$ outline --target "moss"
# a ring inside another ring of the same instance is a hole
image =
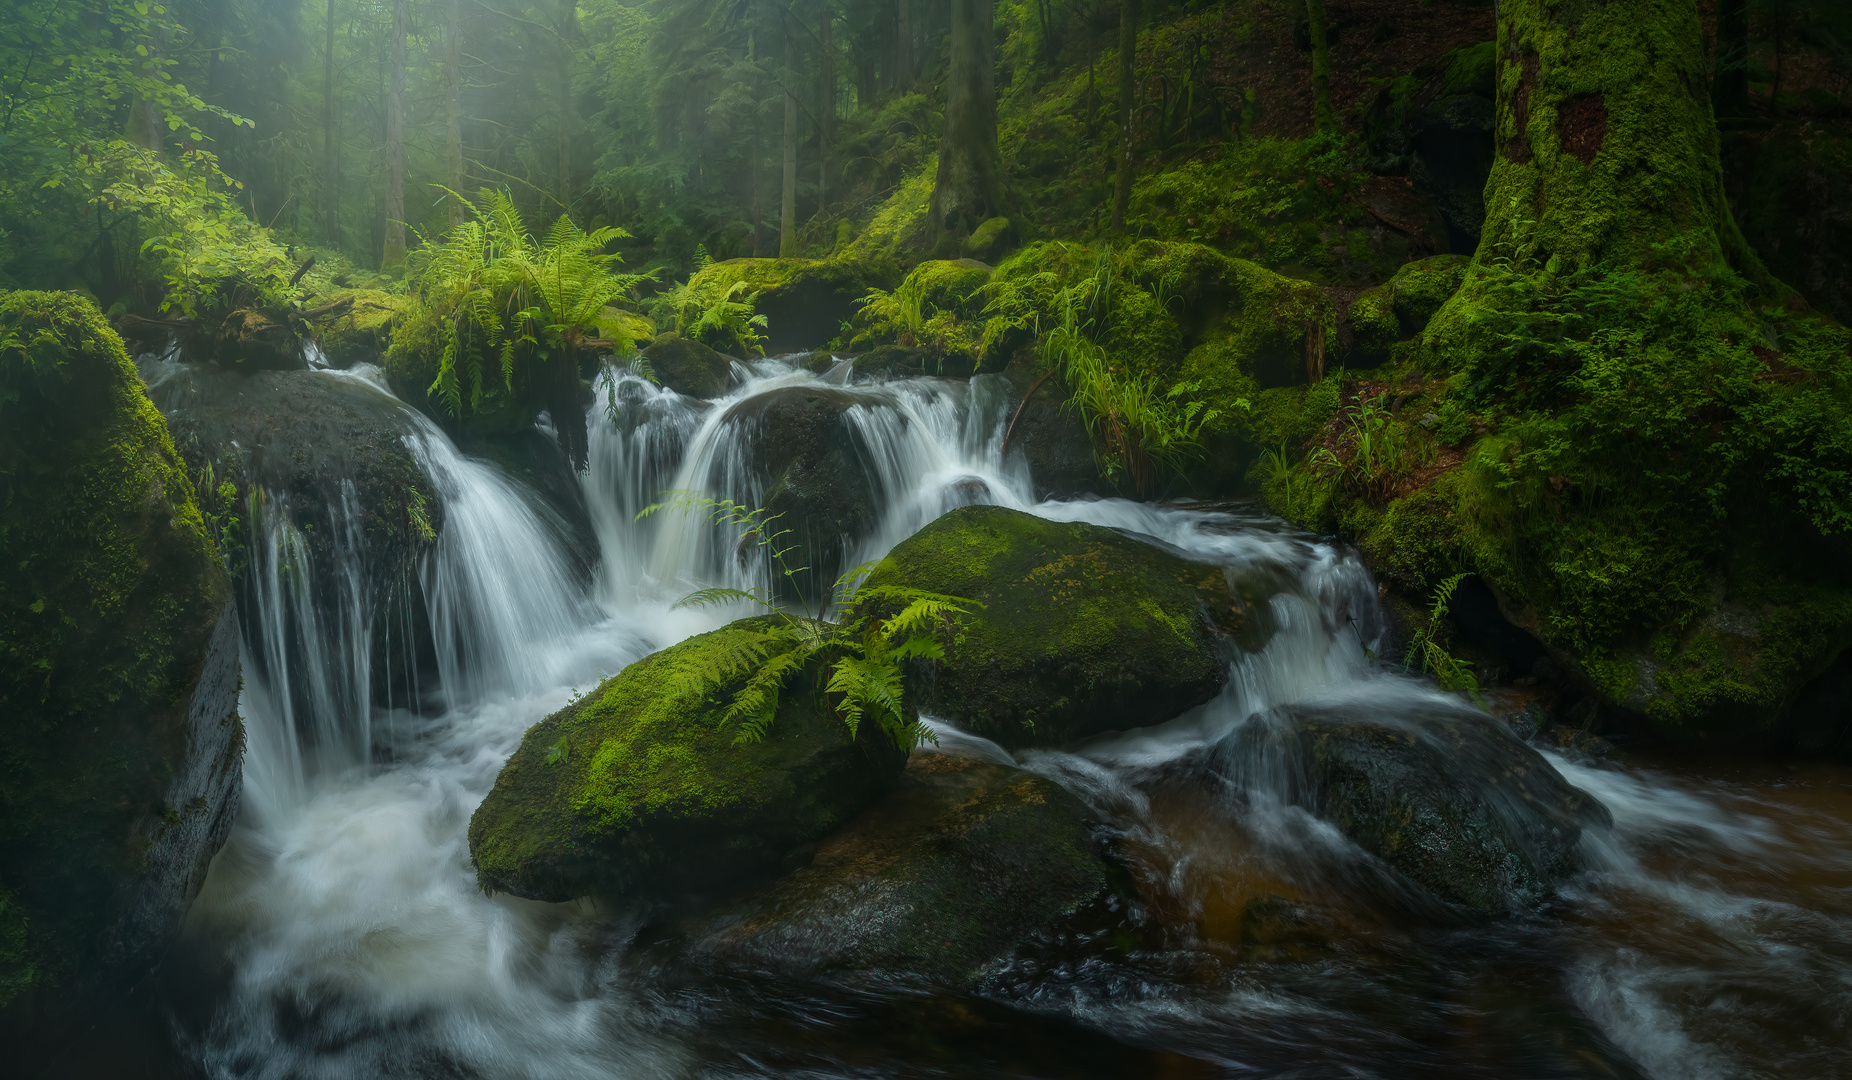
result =
[[[907,260],[910,253],[921,248],[928,223],[928,212],[937,170],[937,154],[927,158],[901,182],[850,244],[848,250],[851,258],[869,265],[898,267]]]
[[[854,741],[818,691],[819,670],[800,673],[782,698],[776,718],[763,741],[740,744],[737,729],[719,726],[722,705],[674,678],[678,662],[716,663],[715,653],[739,646],[765,627],[765,616],[694,637],[635,663],[584,698],[530,728],[471,822],[469,842],[482,887],[553,902],[587,894],[662,895],[709,887],[770,867],[792,847],[819,839],[889,788],[905,763],[902,755],[871,725]]]
[[[16,292],[0,298],[0,524],[0,682],[0,892],[10,894],[0,932],[11,943],[24,928],[24,946],[0,949],[0,984],[16,995],[25,984],[52,994],[101,961],[98,949],[116,917],[123,883],[139,871],[138,827],[158,812],[173,770],[186,748],[185,704],[228,596],[226,581],[165,424],[147,395],[120,341],[92,302],[71,294]]]
[[[1393,295],[1393,311],[1399,326],[1398,337],[1420,333],[1460,286],[1470,261],[1467,257],[1458,255],[1438,255],[1406,264],[1398,270],[1387,286]]]
[[[690,278],[690,288],[713,290],[713,295],[723,295],[738,282],[745,286],[745,293],[753,298],[756,312],[766,317],[766,346],[774,351],[805,349],[825,345],[854,314],[856,302],[873,287],[890,282],[890,274],[857,259],[759,259],[734,259],[707,265]]]
[[[351,299],[350,314],[323,324],[316,335],[323,350],[330,360],[340,364],[379,360],[390,346],[395,322],[404,317],[411,305],[406,297],[375,289],[343,289],[317,298],[312,304],[319,306]]]
[[[934,670],[914,673],[923,711],[955,720],[1005,745],[1061,743],[1104,730],[1162,722],[1215,695],[1226,675],[1225,646],[1257,650],[1272,630],[1265,605],[1248,586],[1232,585],[1222,568],[1189,562],[1117,531],[1089,525],[1053,522],[1004,507],[965,507],[948,513],[893,549],[869,577],[868,586],[899,585],[971,598],[987,606],[969,619],[950,661]]]
[[[1444,483],[1425,487],[1390,503],[1379,517],[1368,529],[1346,529],[1349,534],[1361,537],[1360,545],[1378,573],[1412,595],[1426,597],[1437,583],[1459,570],[1463,559],[1461,525],[1456,518],[1458,500]]]
[[[962,243],[962,252],[966,257],[988,262],[996,259],[1008,249],[1014,231],[1010,219],[1003,217],[992,217],[979,225]]]
[[[1348,313],[1353,339],[1353,354],[1370,357],[1385,356],[1401,336],[1401,327],[1395,308],[1396,298],[1393,283],[1387,283],[1364,292],[1353,301]]]

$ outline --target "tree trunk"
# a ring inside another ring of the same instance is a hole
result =
[[[1602,7],[1567,9],[1546,0],[1501,0],[1496,154],[1486,192],[1486,218],[1474,267],[1503,262],[1557,272],[1601,264],[1611,267],[1666,266],[1667,252],[1694,278],[1706,278],[1732,267],[1772,299],[1792,294],[1765,270],[1738,230],[1723,192],[1717,131],[1708,101],[1699,93],[1706,64],[1695,0],[1613,0]],[[1471,273],[1467,284],[1429,328],[1430,340],[1479,302]]]
[[[129,117],[124,130],[125,139],[136,146],[158,152],[163,149],[166,130],[162,110],[152,102],[137,95],[132,101]],[[149,36],[145,42],[148,53],[141,66],[144,77],[155,78],[162,69],[160,65],[164,52],[166,33],[163,29]]]
[[[1336,126],[1331,97],[1329,69],[1330,65],[1324,0],[1306,0],[1312,55],[1312,79],[1316,128],[1320,131],[1333,131]]]
[[[1119,44],[1120,72],[1118,92],[1119,134],[1114,196],[1110,229],[1116,233],[1123,232],[1133,183],[1132,120],[1136,89],[1135,68],[1139,0],[1121,0]]]
[[[465,219],[464,209],[460,201],[463,187],[463,164],[461,130],[461,27],[460,10],[462,0],[448,0],[447,15],[445,73],[446,77],[446,175],[448,188],[456,194],[448,201],[448,221],[453,228]]]
[[[404,102],[406,75],[405,50],[408,17],[407,0],[394,0],[391,45],[391,79],[386,108],[386,143],[387,179],[382,268],[403,264],[406,246],[404,189],[405,167],[404,144]]]
[[[339,249],[340,241],[338,222],[338,165],[335,146],[334,77],[335,16],[335,0],[328,0],[323,75],[323,207],[325,240],[332,247]]]
[[[1717,21],[1717,59],[1713,98],[1717,116],[1742,116],[1748,112],[1748,35],[1747,0],[1720,0]]]
[[[897,22],[894,83],[897,88],[903,88],[911,84],[915,68],[912,49],[914,36],[912,19],[913,9],[912,0],[897,0]]]
[[[569,212],[572,204],[571,173],[572,95],[571,71],[573,59],[573,42],[576,31],[576,0],[561,0],[561,14],[559,32],[561,51],[559,70],[558,194],[563,214]]]
[[[783,80],[785,87],[779,254],[781,258],[797,257],[796,212],[797,148],[799,110],[795,87],[797,51],[795,37],[788,23],[785,27],[785,68]]]
[[[821,8],[820,33],[821,51],[819,101],[818,206],[819,213],[827,204],[827,176],[830,146],[833,139],[836,102],[835,61],[833,46],[833,9],[827,3]]]
[[[936,250],[948,251],[984,221],[1005,211],[1004,171],[997,140],[992,0],[951,0],[950,69],[947,80],[947,102],[934,187],[929,206],[928,244]]]

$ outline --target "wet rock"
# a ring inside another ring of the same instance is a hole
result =
[[[1084,524],[1054,522],[1003,507],[973,506],[951,511],[893,549],[869,577],[868,586],[899,585],[973,599],[985,605],[967,618],[962,641],[944,663],[916,673],[910,683],[926,713],[950,719],[1006,746],[1058,744],[1105,731],[1163,722],[1216,695],[1225,680],[1233,649],[1259,649],[1273,629],[1265,602],[1248,586],[1232,582],[1224,568],[1190,561],[1171,551],[1117,530]]]
[[[858,377],[905,378],[927,376],[969,377],[976,372],[976,358],[964,351],[945,352],[929,348],[911,348],[898,345],[882,345],[858,356],[854,359],[854,371]]]
[[[1534,906],[1549,896],[1558,882],[1581,868],[1578,846],[1583,829],[1611,824],[1605,806],[1565,781],[1539,754],[1482,713],[1437,702],[1389,714],[1363,715],[1356,709],[1290,706],[1234,732],[1209,752],[1210,769],[1240,786],[1264,785],[1336,825],[1348,838],[1430,892],[1481,916]]]
[[[117,1004],[164,955],[230,826],[238,804],[243,733],[236,711],[239,675],[236,621],[213,537],[192,496],[195,486],[121,344],[92,302],[67,293],[14,292],[0,299],[0,338],[26,342],[0,355],[0,587],[0,797],[0,1030],[12,1065],[34,1071],[32,1061]]]
[[[897,789],[821,842],[809,863],[770,886],[724,908],[698,937],[698,949],[727,962],[759,970],[811,976],[835,973],[895,973],[946,983],[964,983],[1031,933],[1078,911],[1107,891],[1112,871],[1091,834],[1092,817],[1078,799],[1048,779],[1006,766],[923,750],[914,754]]]
[[[739,259],[713,263],[699,271],[689,283],[696,289],[712,288],[723,295],[737,282],[744,282],[746,293],[755,296],[755,311],[767,317],[764,347],[768,355],[810,349],[824,345],[838,334],[842,323],[853,316],[857,303],[871,287],[889,283],[878,280],[865,265],[849,259]]]
[[[640,354],[663,386],[687,397],[710,399],[722,396],[732,385],[732,359],[695,340],[675,335],[664,335]]]
[[[1451,253],[1469,255],[1476,250],[1485,215],[1484,194],[1494,155],[1495,106],[1491,98],[1470,92],[1444,97],[1414,116],[1411,126],[1412,156],[1408,175],[1414,187],[1432,201],[1446,222]]]
[[[1085,495],[1113,495],[1112,486],[1102,477],[1090,438],[1079,414],[1063,404],[1067,393],[1056,376],[1037,386],[1041,374],[1026,364],[1013,364],[1005,371],[1011,390],[1009,449],[1021,451],[1028,464],[1036,499],[1062,499]]]
[[[788,561],[793,567],[809,567],[796,584],[808,596],[818,596],[831,583],[842,560],[845,540],[868,534],[879,517],[876,497],[858,440],[845,414],[862,399],[844,390],[800,385],[758,394],[732,406],[725,420],[742,423],[747,460],[760,478],[763,494],[760,506],[779,517],[777,527],[791,531],[790,542],[798,546]]]
[[[698,635],[633,664],[583,698],[529,729],[470,823],[469,840],[481,887],[537,900],[562,901],[587,895],[671,897],[720,885],[776,866],[792,849],[818,841],[891,788],[906,763],[904,755],[871,723],[854,740],[817,689],[819,672],[810,669],[791,678],[764,739],[738,743],[739,728],[720,724],[728,694],[710,696],[677,675],[686,667],[714,665],[721,650],[745,646],[774,625],[769,615]],[[768,659],[789,651],[789,641],[769,643]]]

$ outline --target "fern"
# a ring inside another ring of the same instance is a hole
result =
[[[1412,637],[1403,661],[1404,665],[1430,675],[1443,690],[1465,692],[1482,707],[1487,706],[1470,663],[1454,657],[1439,640],[1436,628],[1447,615],[1453,593],[1468,574],[1460,572],[1440,583],[1434,591],[1427,624]]]
[[[912,660],[943,660],[948,640],[956,645],[962,617],[981,604],[968,599],[899,586],[857,586],[875,564],[863,564],[842,574],[833,585],[824,608],[851,613],[840,623],[791,614],[757,591],[712,586],[683,596],[672,608],[708,606],[743,601],[756,603],[778,618],[768,629],[727,634],[705,649],[683,650],[669,674],[669,690],[676,695],[709,698],[744,680],[730,696],[719,724],[737,727],[736,744],[762,740],[772,724],[785,688],[816,659],[830,662],[825,694],[835,696],[834,710],[853,738],[870,718],[904,750],[931,734],[906,718],[901,663]],[[731,500],[715,500],[692,491],[672,491],[637,514],[639,519],[661,512],[700,513],[708,525],[726,524],[744,528],[750,541],[767,550],[780,573],[792,581],[803,570],[785,562],[790,547],[779,547],[789,532],[774,528],[779,517]],[[882,618],[876,612],[896,608],[898,613]]]

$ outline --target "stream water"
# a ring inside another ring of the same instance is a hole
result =
[[[1590,867],[1539,913],[1487,922],[1455,918],[1399,891],[1335,830],[1283,802],[1253,796],[1235,805],[1173,780],[1194,754],[1284,704],[1407,716],[1459,704],[1371,656],[1381,631],[1374,583],[1352,553],[1254,513],[1106,500],[1036,503],[1020,452],[1001,449],[1012,396],[1000,377],[852,384],[846,366],[820,376],[767,360],[723,401],[692,402],[627,374],[600,381],[583,494],[600,550],[590,582],[573,571],[568,533],[538,495],[497,466],[465,456],[431,423],[404,408],[403,431],[442,503],[444,526],[417,579],[437,663],[423,682],[373,672],[378,606],[354,571],[333,613],[311,603],[310,562],[277,505],[251,506],[244,713],[249,733],[244,811],[193,912],[170,1019],[183,1057],[213,1078],[1075,1076],[1827,1078],[1852,1075],[1852,770],[1670,759],[1616,764],[1545,754],[1562,775],[1609,807],[1615,824],[1584,837]],[[754,505],[765,495],[744,435],[753,398],[791,386],[824,387],[850,401],[843,415],[880,506],[866,535],[842,537],[845,567],[875,557],[948,508],[979,501],[1145,533],[1192,554],[1286,583],[1272,603],[1280,630],[1260,654],[1240,657],[1221,697],[1175,720],[1061,751],[1015,754],[941,724],[937,751],[1005,761],[1057,779],[1097,811],[1137,885],[1138,902],[1094,909],[1028,943],[973,993],[945,993],[902,978],[795,984],[725,972],[671,971],[631,944],[644,916],[587,902],[550,906],[477,891],[464,836],[469,817],[528,726],[639,657],[746,612],[670,610],[672,600],[699,585],[767,586],[770,568],[742,556],[739,531],[677,514],[636,515],[665,490],[693,490]],[[1314,931],[1256,945],[1247,900],[1261,893],[1300,902]],[[384,395],[365,368],[305,377],[345,380]]]

